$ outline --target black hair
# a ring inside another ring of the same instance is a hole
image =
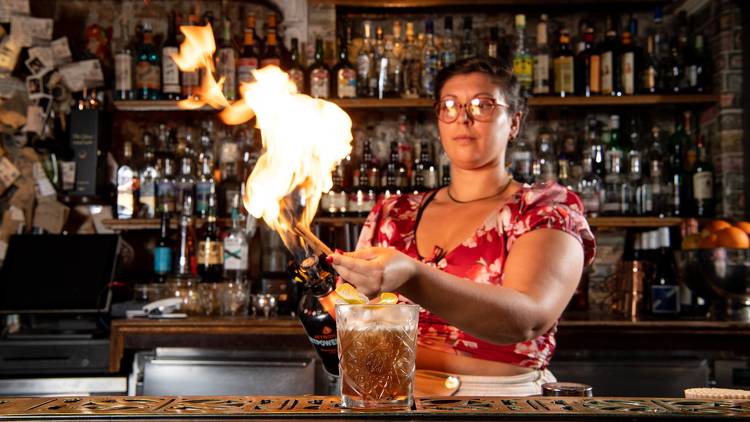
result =
[[[503,61],[487,56],[477,56],[459,60],[444,68],[437,74],[435,96],[437,101],[439,101],[442,88],[449,79],[458,75],[464,75],[472,73],[480,73],[489,76],[492,82],[499,86],[509,106],[510,113],[522,112],[522,117],[521,126],[527,114],[527,101],[525,96],[521,92],[520,85],[512,70],[512,63],[508,60]]]

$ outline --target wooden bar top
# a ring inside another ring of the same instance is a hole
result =
[[[257,397],[251,396],[175,397],[142,396],[132,397],[76,397],[0,398],[0,420],[34,420],[47,419],[104,420],[121,419],[130,421],[139,420],[231,419],[236,420],[250,419],[281,420],[304,419],[309,420],[354,419],[383,420],[387,419],[428,420],[506,420],[516,419],[526,421],[573,420],[678,420],[695,419],[750,420],[750,400],[709,400],[672,398],[542,397],[435,397],[417,398],[412,409],[400,411],[373,410],[363,411],[341,410],[337,396],[279,396]]]
[[[191,317],[183,319],[118,319],[111,322],[109,369],[113,374],[120,371],[122,358],[126,349],[152,349],[158,347],[194,347],[239,348],[258,347],[266,343],[275,347],[310,348],[309,343],[298,319],[291,317],[260,318],[248,317]],[[726,321],[686,320],[647,320],[639,321],[600,319],[583,314],[563,318],[558,325],[557,342],[560,348],[607,348],[636,349],[663,348],[668,343],[672,348],[705,349],[727,348],[738,351],[750,351],[750,323]]]

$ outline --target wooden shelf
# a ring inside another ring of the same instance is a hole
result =
[[[160,227],[160,219],[147,219],[137,218],[135,219],[106,219],[101,222],[109,229],[115,231],[128,231],[151,230],[158,230]],[[217,225],[221,227],[226,227],[231,226],[231,218],[217,218]],[[197,229],[204,225],[206,220],[199,218],[193,218],[194,224]],[[179,218],[172,218],[170,222],[170,228],[177,228],[179,224]]]
[[[675,226],[681,224],[683,220],[682,218],[674,217],[594,217],[586,219],[591,227],[598,228],[633,228],[644,227],[642,228],[656,227]]]
[[[614,106],[643,106],[717,103],[720,96],[713,94],[685,94],[683,95],[641,95],[614,97],[610,96],[580,97],[532,97],[527,100],[530,107],[591,107]],[[332,102],[345,109],[353,110],[358,109],[431,109],[434,103],[433,99],[425,98],[408,99],[394,98],[379,99],[373,98],[364,98],[360,99],[331,99]],[[198,111],[202,112],[213,111],[211,107],[205,106],[197,110],[188,110],[180,109],[175,101],[114,101],[114,109],[121,111],[139,112],[158,111],[181,111],[185,112]]]
[[[355,7],[370,8],[419,8],[457,6],[515,6],[520,7],[557,5],[562,6],[578,4],[579,5],[590,5],[592,0],[311,0],[310,3],[317,5],[329,5]],[[597,5],[608,5],[635,6],[637,5],[646,6],[670,4],[671,0],[597,0]]]

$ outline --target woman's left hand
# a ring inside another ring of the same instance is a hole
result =
[[[374,247],[346,253],[337,253],[330,255],[333,267],[344,280],[352,284],[361,292],[371,298],[375,297],[382,292],[395,292],[405,283],[415,277],[418,267],[418,262],[399,251],[393,249],[380,247]]]

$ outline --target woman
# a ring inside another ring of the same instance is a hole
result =
[[[584,268],[594,258],[594,238],[583,216],[582,203],[574,193],[557,184],[528,186],[514,181],[504,166],[507,148],[519,134],[525,111],[525,101],[519,93],[519,85],[508,67],[493,59],[473,58],[457,62],[442,71],[437,80],[437,115],[441,142],[452,163],[450,185],[434,191],[390,197],[377,205],[367,219],[356,252],[332,254],[330,261],[342,277],[370,297],[389,290],[421,306],[417,358],[417,391],[425,394],[492,395],[533,395],[541,393],[541,384],[556,380],[546,368],[555,346],[556,323],[575,290]],[[446,378],[460,388],[444,391]]]

